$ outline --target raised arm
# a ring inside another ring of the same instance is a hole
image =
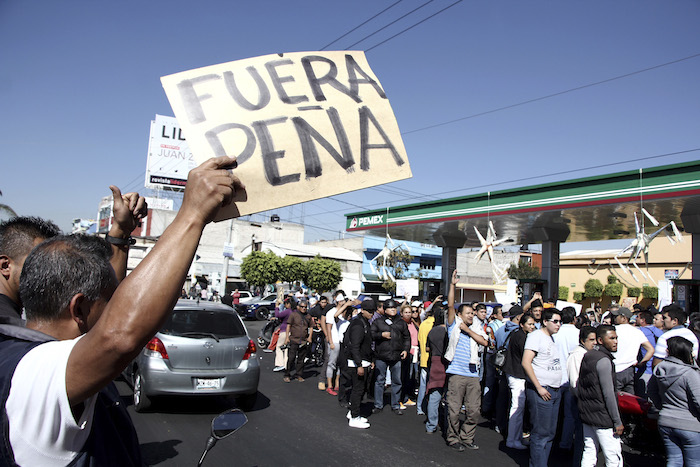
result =
[[[457,270],[455,269],[452,274],[448,294],[448,310],[447,323],[449,327],[454,321],[456,312],[454,307],[455,297],[455,287],[458,282]]]
[[[117,288],[98,319],[85,335],[75,345],[68,360],[66,375],[66,390],[71,405],[76,405],[97,392],[120,373],[155,333],[173,309],[197,247],[204,226],[212,220],[220,208],[230,203],[236,190],[244,188],[227,168],[235,165],[235,158],[219,157],[207,161],[190,172],[181,209],[152,250],[134,270]],[[100,298],[97,302],[77,304],[99,315],[104,302]]]

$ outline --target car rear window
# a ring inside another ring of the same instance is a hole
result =
[[[215,335],[220,338],[240,337],[246,335],[245,329],[239,318],[231,312],[216,310],[218,311],[202,310],[181,310],[179,309],[174,311],[162,328],[160,332],[164,334],[173,335],[182,335],[188,333],[210,333]]]

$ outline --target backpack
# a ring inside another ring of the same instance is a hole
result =
[[[510,332],[506,338],[503,345],[497,349],[491,357],[491,361],[494,367],[495,367],[499,374],[503,372],[502,371],[506,361],[507,347],[508,342],[513,332]]]

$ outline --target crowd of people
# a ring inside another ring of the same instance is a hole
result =
[[[446,301],[440,296],[430,302],[388,300],[376,303],[372,298],[350,300],[343,291],[316,299],[288,294],[275,312],[275,319],[280,320],[279,336],[266,351],[275,351],[274,371],[283,372],[284,382],[303,381],[312,347],[325,346],[317,385],[344,406],[350,428],[370,428],[369,416],[383,412],[386,403],[397,416],[414,407],[423,418],[427,435],[441,431],[447,445],[458,452],[479,449],[475,439],[477,423],[486,421],[503,436],[507,449],[529,450],[531,466],[546,466],[555,438],[560,449],[571,452],[572,465],[594,466],[601,451],[607,466],[623,466],[621,438],[625,429],[618,404],[618,393],[628,393],[652,402],[659,413],[659,433],[666,448],[668,465],[700,465],[700,370],[697,365],[700,313],[688,315],[675,303],[660,310],[635,305],[633,310],[612,304],[604,313],[598,306],[577,314],[572,306],[558,310],[538,293],[521,306],[514,304],[507,309],[475,302],[455,304],[455,286],[459,278],[454,271]],[[364,396],[372,400],[371,413],[361,413],[360,405]]]

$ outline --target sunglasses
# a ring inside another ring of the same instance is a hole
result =
[[[551,322],[555,324],[560,324],[561,322],[561,320],[548,320]]]

